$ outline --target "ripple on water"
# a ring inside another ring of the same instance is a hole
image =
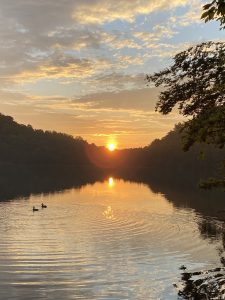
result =
[[[208,250],[206,260],[215,254],[214,248],[200,238],[196,222],[196,214],[192,211],[172,209],[170,204],[162,197],[158,211],[154,208],[156,203],[154,199],[155,195],[142,186],[134,185],[133,189],[138,189],[139,198],[148,196],[141,208],[136,203],[131,191],[129,195],[130,183],[127,191],[129,200],[125,204],[120,192],[111,197],[109,203],[104,204],[104,199],[99,200],[104,184],[99,184],[97,196],[89,198],[90,192],[83,189],[80,193],[60,194],[60,199],[55,195],[43,197],[35,197],[25,201],[21,199],[17,201],[0,204],[0,234],[1,238],[0,257],[0,299],[11,300],[50,299],[102,299],[106,300],[123,299],[163,299],[167,300],[176,299],[175,292],[172,287],[173,280],[179,275],[177,267],[188,262],[197,265],[199,257]],[[30,208],[40,202],[47,203],[48,209],[33,213]]]

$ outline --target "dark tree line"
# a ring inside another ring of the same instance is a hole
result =
[[[87,163],[87,160],[84,149],[88,143],[80,138],[74,138],[68,135],[60,133],[40,130],[35,130],[29,125],[27,126],[16,123],[11,116],[0,115],[0,161],[19,164],[54,164],[58,163],[65,164],[76,164],[78,165]]]
[[[189,152],[183,153],[182,148],[180,129],[181,125],[177,125],[174,130],[168,133],[164,138],[153,141],[150,145],[143,148],[136,148],[117,150],[113,152],[109,152],[105,147],[99,147],[93,144],[89,144],[81,138],[75,138],[65,134],[34,129],[30,126],[21,125],[17,123],[9,116],[0,115],[0,166],[9,165],[15,166],[18,171],[20,166],[41,166],[45,167],[52,166],[60,166],[73,170],[71,174],[78,176],[82,174],[83,177],[88,176],[92,171],[112,174],[136,180],[138,178],[142,180],[150,177],[159,180],[172,180],[178,178],[187,181],[193,180],[197,184],[200,178],[206,178],[212,176],[216,177],[224,154],[224,150],[216,149],[209,145],[195,145]],[[74,174],[74,170],[87,170],[79,173]]]

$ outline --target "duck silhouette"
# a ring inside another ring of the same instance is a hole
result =
[[[34,207],[36,206],[33,206],[33,213],[34,211],[38,211],[40,210]]]
[[[46,205],[42,203],[41,206],[43,208],[47,208],[47,205]]]

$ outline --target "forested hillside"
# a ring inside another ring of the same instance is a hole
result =
[[[87,143],[80,138],[74,138],[65,134],[40,130],[35,130],[30,126],[21,125],[15,122],[12,117],[8,116],[0,115],[0,162],[7,162],[19,164],[47,164],[58,163],[65,164],[70,163],[83,164],[87,163],[87,160],[84,149]]]
[[[113,152],[109,152],[105,147],[99,147],[93,144],[89,144],[80,137],[76,138],[65,134],[34,129],[30,126],[21,125],[15,122],[12,117],[0,115],[0,160],[1,164],[42,166],[57,165],[69,166],[73,168],[84,168],[88,167],[109,172],[118,176],[128,177],[132,179],[139,178],[139,179],[151,177],[157,180],[172,180],[181,179],[190,180],[211,177],[220,177],[223,170],[222,165],[225,155],[224,150],[214,148],[212,145],[203,145],[197,144],[185,153],[182,149],[182,142],[179,125],[172,131],[167,134],[164,138],[153,141],[150,145],[143,148],[117,150]]]
[[[198,184],[202,180],[213,178],[224,179],[224,168],[225,150],[217,148],[211,145],[203,144],[196,144],[188,151],[183,151],[182,136],[180,132],[180,125],[178,125],[162,139],[155,139],[149,146],[139,149],[132,149],[122,150],[118,155],[120,159],[119,173],[128,179],[137,179],[141,181],[147,181],[150,179],[160,182],[165,181],[170,184],[178,182],[194,183]]]

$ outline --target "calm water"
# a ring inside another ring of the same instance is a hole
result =
[[[135,299],[139,300],[154,299],[177,299],[177,293],[172,284],[179,282],[180,274],[179,267],[184,264],[192,270],[211,267],[219,264],[218,247],[222,246],[219,241],[211,241],[200,234],[199,227],[203,217],[190,208],[175,208],[163,195],[154,193],[145,185],[111,179],[104,182],[86,186],[79,190],[73,189],[58,193],[46,195],[32,196],[27,199],[22,198],[0,203],[0,299],[30,299],[105,299]],[[39,206],[43,202],[47,204],[49,208],[32,213],[32,205]]]

